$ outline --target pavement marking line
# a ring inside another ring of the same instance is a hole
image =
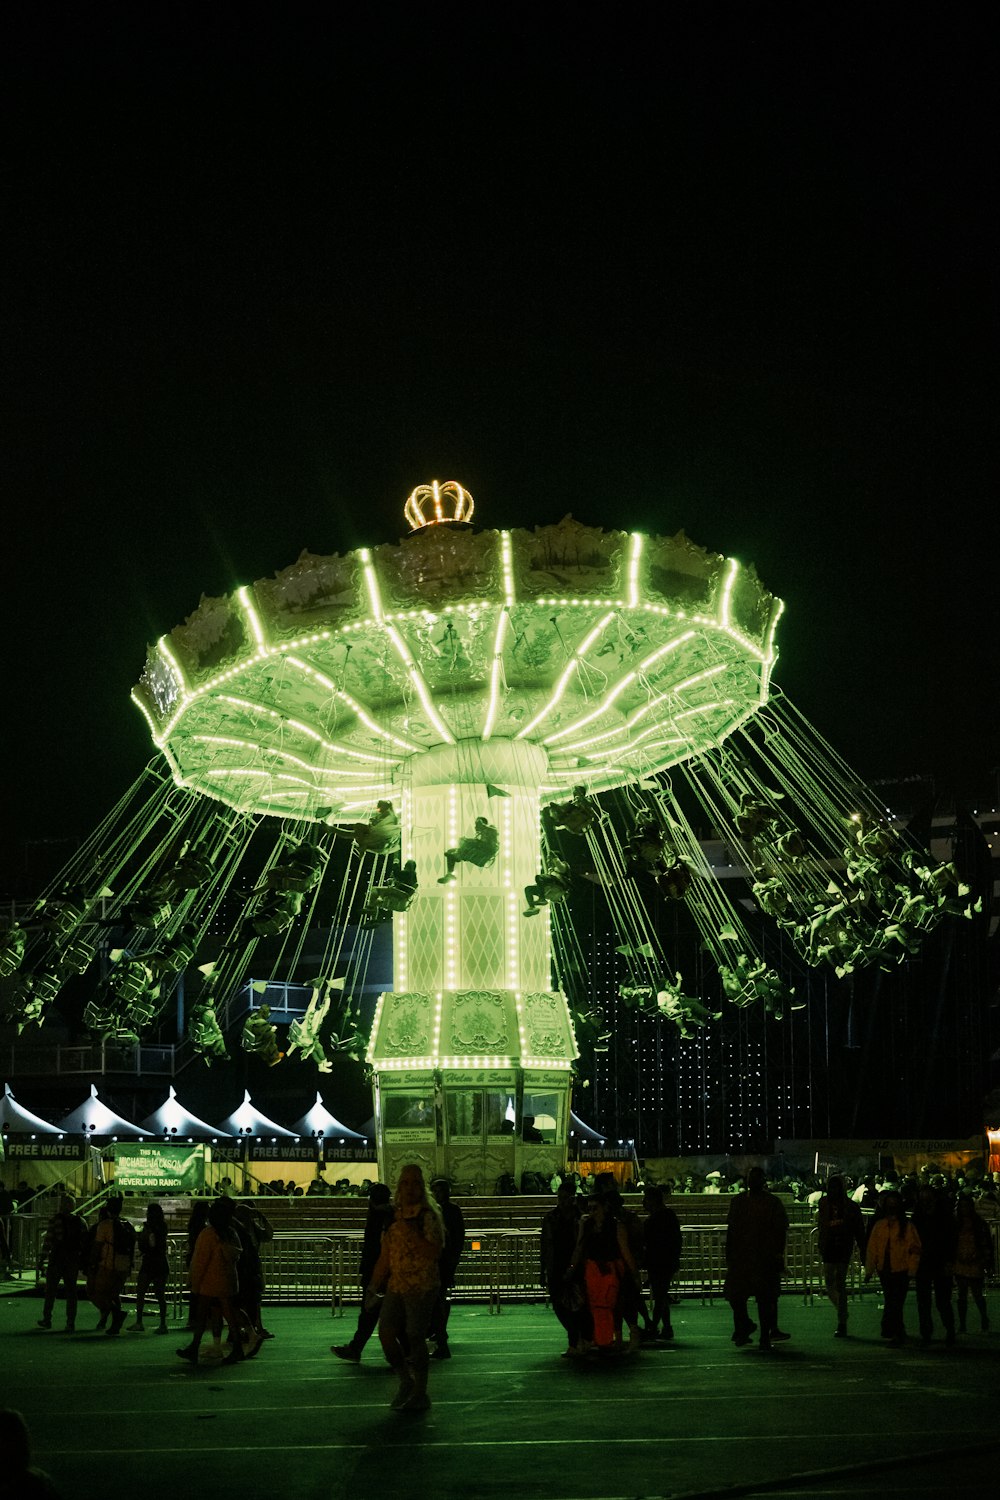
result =
[[[718,1487],[710,1491],[676,1492],[668,1500],[702,1500],[707,1497],[752,1495],[783,1487],[804,1487],[814,1478],[826,1480],[939,1459],[950,1459],[1000,1448],[1000,1439],[955,1450],[908,1451],[855,1464],[795,1473],[776,1480],[760,1479]],[[278,1455],[282,1453],[371,1451],[372,1441],[352,1442],[215,1445],[199,1445],[180,1455],[177,1446],[125,1448],[118,1445],[103,1450],[92,1445],[84,1448],[58,1448],[44,1444],[46,1459],[83,1456],[98,1461],[103,1453],[125,1456],[160,1455],[189,1458],[192,1454],[263,1453]],[[607,1448],[610,1439],[605,1435],[592,1437],[513,1439],[428,1440],[421,1443],[422,1450],[466,1450],[492,1448],[577,1448],[589,1446]],[[726,1444],[735,1446],[801,1440],[801,1432],[794,1432],[725,1436],[615,1436],[612,1446],[655,1447],[662,1449],[684,1445]],[[810,1442],[844,1442],[844,1433],[810,1434]],[[910,1434],[894,1429],[895,1439],[926,1436],[926,1428]],[[642,1500],[656,1500],[655,1496],[644,1496]]]

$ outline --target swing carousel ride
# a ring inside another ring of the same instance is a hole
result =
[[[340,556],[303,553],[294,565],[225,597],[209,598],[151,649],[134,695],[159,755],[24,920],[0,937],[5,1017],[21,1030],[43,1017],[70,977],[101,970],[83,1017],[94,1036],[129,1043],[156,1025],[185,970],[189,973],[188,1044],[209,1065],[237,1043],[273,1066],[296,1054],[327,1072],[338,1050],[373,1069],[381,1170],[391,1172],[401,1157],[471,1180],[489,1182],[503,1170],[547,1173],[564,1163],[576,1037],[598,1047],[607,1040],[587,982],[587,937],[568,897],[583,880],[600,890],[618,939],[622,1003],[666,1018],[686,1038],[733,1007],[761,1007],[776,1023],[805,1002],[766,959],[758,928],[706,863],[701,834],[723,839],[745,869],[752,901],[809,967],[893,966],[918,948],[923,934],[947,915],[971,914],[955,869],[908,845],[876,798],[771,683],[781,605],[748,567],[675,536],[650,537],[563,521],[530,529],[475,531],[472,498],[458,483],[433,481],[408,497],[406,539]],[[242,984],[265,960],[272,979],[299,979],[309,931],[322,935],[308,1006],[281,1040],[264,1004],[235,1014]],[[719,977],[710,994],[692,993],[663,939],[662,906],[684,907]],[[392,920],[394,981],[362,1036],[360,1002],[375,929]],[[199,963],[220,920],[229,934]]]

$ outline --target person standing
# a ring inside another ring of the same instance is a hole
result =
[[[643,1204],[647,1216],[642,1227],[642,1256],[647,1271],[652,1308],[646,1322],[644,1336],[649,1339],[661,1337],[666,1340],[674,1338],[670,1310],[670,1285],[679,1268],[682,1242],[680,1225],[676,1213],[666,1205],[664,1189],[651,1183],[644,1191]]]
[[[881,1336],[895,1346],[905,1342],[904,1307],[911,1276],[916,1274],[920,1261],[921,1245],[918,1233],[907,1219],[901,1196],[895,1192],[888,1192],[880,1200],[880,1214],[871,1226],[866,1249],[866,1281],[878,1274],[883,1291],[884,1304],[881,1325]]]
[[[451,1308],[450,1294],[455,1284],[458,1265],[465,1248],[466,1234],[464,1217],[460,1208],[451,1201],[451,1184],[447,1178],[437,1177],[432,1181],[431,1190],[441,1212],[445,1233],[445,1240],[439,1266],[440,1290],[431,1325],[430,1336],[436,1346],[432,1357],[438,1360],[451,1359],[451,1353],[447,1331]]]
[[[166,1288],[169,1275],[169,1266],[167,1250],[167,1227],[162,1206],[158,1203],[151,1203],[147,1209],[146,1219],[137,1236],[137,1246],[140,1257],[140,1267],[137,1280],[137,1295],[136,1318],[131,1326],[134,1331],[143,1331],[143,1320],[146,1295],[151,1288],[157,1303],[159,1314],[158,1334],[168,1333]]]
[[[185,1258],[185,1266],[188,1273],[188,1280],[190,1286],[190,1268],[199,1235],[207,1223],[210,1204],[210,1200],[198,1197],[192,1204],[187,1225],[187,1242]],[[197,1298],[194,1293],[189,1291],[187,1327],[190,1329],[194,1327]]]
[[[98,1328],[106,1327],[108,1336],[118,1336],[126,1316],[121,1304],[121,1295],[132,1269],[136,1236],[133,1226],[122,1217],[123,1199],[117,1196],[109,1199],[94,1231],[90,1246],[88,1272],[88,1294],[101,1315]]]
[[[571,1268],[579,1232],[580,1214],[574,1181],[564,1178],[558,1182],[555,1207],[543,1217],[541,1231],[541,1275],[555,1314],[567,1335],[568,1344],[565,1355],[574,1356],[583,1352],[584,1334],[584,1293],[579,1278]]]
[[[952,1306],[953,1270],[958,1230],[950,1201],[945,1193],[925,1183],[919,1188],[916,1209],[911,1217],[922,1246],[915,1278],[916,1298],[921,1339],[924,1344],[931,1342],[933,1331],[932,1298],[945,1332],[945,1344],[955,1344],[955,1320]]]
[[[231,1348],[221,1363],[231,1364],[245,1360],[244,1345],[245,1323],[236,1301],[239,1288],[238,1265],[243,1246],[233,1224],[235,1204],[231,1198],[219,1197],[210,1204],[207,1223],[198,1236],[189,1270],[191,1290],[196,1297],[190,1344],[176,1351],[179,1357],[197,1366],[200,1346],[214,1302],[218,1302],[229,1329]]]
[[[826,1193],[820,1198],[818,1206],[818,1249],[823,1264],[825,1292],[838,1314],[834,1337],[846,1338],[848,1317],[847,1278],[849,1266],[856,1246],[863,1264],[865,1249],[865,1232],[863,1215],[859,1207],[848,1195],[843,1177],[836,1174],[828,1179]]]
[[[777,1315],[788,1223],[786,1210],[778,1198],[768,1190],[764,1170],[754,1166],[747,1175],[745,1191],[733,1199],[728,1215],[725,1244],[726,1274],[723,1293],[733,1309],[734,1324],[733,1341],[739,1348],[748,1344],[756,1326],[749,1317],[748,1302],[751,1295],[756,1300],[760,1330],[759,1347],[770,1350],[773,1343],[790,1337],[777,1327]]]
[[[271,1336],[264,1330],[262,1320],[262,1306],[265,1289],[261,1245],[273,1240],[273,1227],[261,1210],[249,1202],[237,1202],[234,1212],[234,1226],[243,1244],[239,1267],[237,1302],[251,1335],[247,1352],[250,1358],[258,1354],[265,1339]]]
[[[989,1226],[978,1213],[971,1196],[964,1194],[957,1201],[957,1237],[954,1270],[958,1291],[957,1302],[959,1331],[965,1333],[966,1327],[968,1299],[970,1292],[980,1315],[982,1332],[989,1332],[989,1323],[984,1292],[985,1276],[993,1267],[993,1247]]]
[[[591,1196],[589,1211],[580,1220],[578,1239],[571,1266],[574,1273],[581,1267],[586,1296],[588,1323],[592,1330],[593,1344],[599,1354],[618,1354],[622,1352],[622,1328],[628,1296],[624,1291],[625,1277],[636,1278],[637,1268],[629,1241],[627,1226],[617,1214],[618,1196],[614,1191],[596,1191]],[[633,1352],[638,1346],[638,1334],[636,1324],[629,1326],[629,1347]],[[629,1305],[629,1314],[635,1317],[637,1309]]]
[[[444,1244],[444,1227],[437,1203],[429,1198],[420,1165],[408,1163],[402,1170],[395,1190],[395,1219],[383,1238],[381,1252],[371,1278],[366,1299],[371,1307],[384,1291],[379,1324],[380,1341],[387,1360],[399,1379],[399,1388],[391,1403],[393,1410],[422,1411],[430,1407],[427,1384],[429,1358],[426,1341],[440,1285],[439,1263]]]
[[[372,1274],[380,1256],[383,1237],[395,1218],[391,1192],[385,1183],[376,1182],[369,1187],[367,1213],[362,1244],[359,1274],[361,1289],[361,1306],[354,1335],[347,1344],[331,1346],[331,1352],[340,1359],[353,1363],[360,1363],[362,1354],[378,1323],[381,1304],[372,1299],[373,1305],[369,1306],[367,1296]]]
[[[85,1222],[75,1213],[74,1200],[66,1194],[59,1198],[59,1208],[49,1221],[42,1244],[42,1250],[46,1258],[45,1287],[43,1313],[37,1327],[51,1330],[53,1307],[61,1285],[65,1290],[66,1314],[66,1332],[74,1332],[78,1298],[77,1282],[87,1234]]]
[[[0,1262],[2,1266],[0,1276],[4,1280],[13,1280],[14,1276],[12,1271],[11,1220],[16,1208],[15,1200],[7,1188],[0,1182]]]

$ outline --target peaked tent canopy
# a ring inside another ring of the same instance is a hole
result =
[[[166,1137],[194,1137],[214,1139],[226,1133],[219,1128],[210,1125],[188,1111],[177,1099],[175,1089],[171,1084],[168,1097],[161,1106],[143,1121],[143,1125],[152,1133]]]
[[[76,1109],[59,1122],[59,1128],[65,1132],[99,1137],[104,1136],[129,1135],[139,1137],[150,1136],[150,1132],[116,1114],[98,1098],[96,1086],[92,1084],[89,1097]]]
[[[0,1130],[10,1133],[40,1133],[58,1135],[64,1134],[61,1128],[36,1116],[19,1105],[11,1092],[9,1084],[5,1084],[3,1097],[0,1101]]]
[[[305,1137],[311,1137],[349,1141],[367,1142],[368,1137],[346,1127],[326,1108],[319,1091],[317,1091],[314,1104],[294,1126],[295,1132]]]
[[[249,1091],[245,1090],[242,1104],[221,1123],[220,1132],[238,1136],[251,1137],[267,1135],[292,1139],[297,1139],[297,1133],[280,1126],[259,1112],[251,1101]]]
[[[588,1125],[577,1115],[572,1110],[570,1114],[571,1136],[577,1140],[588,1141],[603,1145],[607,1139],[597,1131]]]

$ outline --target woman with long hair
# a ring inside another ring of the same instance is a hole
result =
[[[230,1332],[231,1348],[221,1363],[232,1364],[245,1359],[244,1342],[250,1331],[244,1315],[237,1305],[239,1282],[237,1266],[242,1252],[242,1243],[233,1225],[235,1205],[232,1199],[219,1197],[210,1204],[207,1223],[198,1236],[189,1270],[191,1290],[196,1296],[191,1343],[176,1352],[180,1357],[197,1366],[200,1345],[213,1310],[213,1304],[218,1302]]]
[[[581,1218],[577,1245],[570,1267],[574,1271],[582,1267],[588,1317],[594,1347],[598,1353],[621,1353],[623,1320],[629,1327],[629,1348],[635,1350],[638,1346],[638,1303],[636,1262],[622,1213],[620,1195],[613,1189],[603,1187],[592,1195],[589,1212]]]
[[[403,1167],[394,1193],[395,1219],[383,1236],[381,1252],[370,1279],[366,1302],[376,1301],[384,1291],[378,1332],[385,1356],[400,1381],[391,1405],[394,1410],[423,1411],[431,1405],[427,1392],[429,1355],[426,1340],[440,1289],[439,1260],[446,1240],[440,1209],[428,1192],[420,1165],[410,1164]]]
[[[884,1303],[880,1335],[894,1345],[902,1344],[906,1337],[903,1314],[911,1276],[915,1275],[920,1261],[921,1244],[917,1231],[907,1219],[901,1196],[895,1192],[888,1192],[880,1199],[879,1212],[871,1228],[867,1243],[865,1263],[867,1281],[877,1273],[883,1290]]]

